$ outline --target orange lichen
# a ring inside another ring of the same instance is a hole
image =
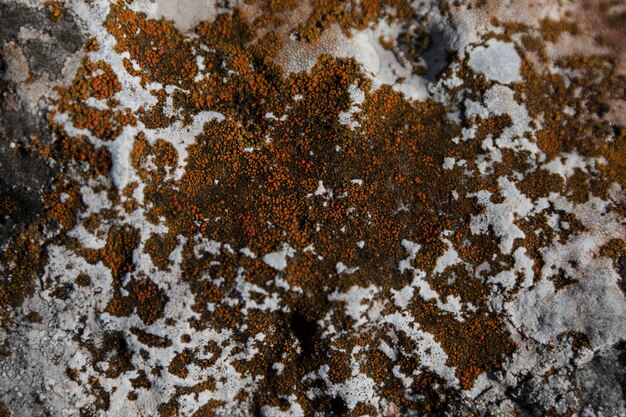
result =
[[[83,48],[84,51],[89,52],[95,52],[100,50],[100,45],[97,39],[95,38],[90,38],[85,44]]]
[[[312,11],[306,22],[301,25],[296,32],[300,38],[310,42],[315,41],[326,28],[334,23],[339,23],[346,32],[350,29],[362,29],[366,28],[368,24],[374,20],[379,20],[387,13],[390,18],[399,19],[405,19],[410,17],[414,17],[415,13],[411,7],[410,2],[403,0],[377,0],[365,2],[361,2],[353,0],[344,1],[326,0],[314,0],[312,3]]]
[[[545,18],[539,22],[541,30],[543,37],[543,39],[549,42],[556,42],[562,33],[569,33],[576,36],[579,32],[579,28],[575,23],[563,21],[559,21],[553,20],[549,18]]]
[[[131,315],[134,311],[145,324],[152,324],[158,319],[162,317],[163,310],[168,300],[166,295],[158,287],[154,282],[147,278],[143,277],[136,277],[123,288],[128,292],[128,296],[122,296],[120,292],[121,287],[119,283],[114,283],[115,296],[108,304],[106,310],[109,314],[120,317]]]
[[[101,109],[86,103],[90,99],[103,100],[108,99],[107,104],[116,103],[112,98],[121,88],[119,81],[109,65],[102,61],[94,63],[86,57],[77,72],[72,83],[69,87],[61,87],[57,89],[59,98],[56,102],[56,109],[48,116],[52,122],[58,113],[67,113],[77,129],[88,129],[96,137],[103,140],[111,140],[121,133],[124,126],[136,124],[136,119],[129,109]]]
[[[51,17],[54,21],[58,22],[62,20],[64,16],[63,11],[63,3],[58,1],[47,1],[43,4],[48,8]]]
[[[21,305],[25,298],[32,294],[35,289],[35,279],[39,277],[47,260],[47,255],[41,246],[36,243],[43,237],[34,223],[22,231],[0,252],[0,283],[0,311]],[[0,316],[0,321],[5,322],[5,317]]]
[[[126,7],[121,0],[111,5],[110,15],[106,25],[107,30],[117,38],[116,52],[128,51],[133,59],[146,71],[145,76],[164,84],[179,84],[180,80],[192,80],[197,70],[195,64],[187,59],[190,53],[190,48],[189,44],[170,22],[162,19],[158,21],[154,20],[144,19]]]
[[[207,74],[192,83],[195,73],[174,79],[176,64],[168,69],[137,55],[145,80],[166,81],[186,86],[173,95],[173,103],[187,121],[200,111],[220,111],[226,120],[208,122],[187,151],[184,174],[178,181],[170,175],[179,163],[177,152],[166,140],[149,141],[142,133],[136,137],[130,161],[145,184],[143,197],[152,202],[147,218],[165,222],[170,234],[151,237],[145,246],[158,268],[166,268],[178,235],[189,237],[183,249],[182,279],[188,282],[195,299],[193,309],[201,316],[190,321],[193,327],[233,328],[241,319],[254,324],[255,331],[268,332],[259,322],[277,323],[275,316],[243,316],[241,309],[224,303],[225,291],[235,280],[238,265],[245,266],[245,279],[262,287],[272,280],[276,272],[261,260],[262,255],[277,250],[286,242],[297,251],[282,274],[287,283],[303,288],[308,300],[293,298],[293,310],[308,310],[303,326],[310,326],[327,312],[327,288],[375,284],[387,289],[402,287],[410,277],[398,271],[397,260],[407,256],[401,241],[406,238],[423,246],[413,264],[431,272],[446,246],[439,237],[447,230],[459,230],[456,242],[471,234],[464,219],[479,210],[472,200],[449,201],[453,190],[463,193],[486,185],[456,182],[459,171],[442,169],[443,158],[457,154],[471,155],[475,148],[453,149],[449,138],[459,134],[461,128],[449,122],[441,105],[433,101],[410,102],[386,86],[373,92],[354,61],[323,57],[309,73],[285,77],[280,69],[262,56],[264,50],[246,47],[253,34],[238,14],[225,14],[196,28],[197,39],[187,41],[165,22],[149,22],[140,15],[117,5],[108,19],[115,23],[121,14],[128,28],[152,28],[150,42],[157,43],[168,33],[180,48],[176,59],[193,61],[191,50],[201,51]],[[431,304],[417,303],[415,317],[444,346],[464,388],[469,388],[478,374],[495,365],[513,347],[498,318],[475,314],[468,325],[445,315]],[[468,278],[453,285],[435,284],[443,294],[460,294],[482,306],[486,294],[479,281]],[[223,249],[218,255],[195,255],[193,235],[237,248],[245,247],[259,256],[252,260]],[[366,93],[361,112],[353,116],[361,125],[355,130],[339,123],[339,114],[352,106],[347,88],[353,84]],[[134,31],[111,29],[120,49],[131,51],[145,48],[148,37]],[[164,93],[155,93],[160,103],[144,112],[143,122],[157,128],[170,123],[163,113]],[[298,340],[310,364],[297,372],[302,375],[318,363],[317,349],[328,349],[315,340]],[[468,261],[478,263],[489,256],[489,247],[478,242],[458,254]],[[274,335],[265,334],[264,355],[271,359],[278,349],[283,353],[291,348]],[[483,135],[503,130],[511,121],[505,117],[485,121],[478,133]],[[375,378],[386,378],[380,355],[369,358],[370,370]],[[242,364],[242,372],[265,372],[265,359]],[[346,363],[338,356],[331,377],[340,383]],[[360,267],[351,275],[339,276],[337,262]],[[170,367],[178,376],[186,374],[183,356]],[[208,275],[226,280],[220,287],[203,278]],[[352,324],[348,321],[335,325],[341,329]],[[321,181],[326,193],[316,194]],[[265,400],[269,405],[276,399],[269,394]],[[306,247],[315,247],[315,252],[302,252]],[[454,340],[464,340],[461,350]]]

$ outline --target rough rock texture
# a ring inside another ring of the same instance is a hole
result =
[[[626,416],[626,148],[626,4],[620,0],[533,1],[279,0],[266,1],[162,0],[4,0],[0,4],[0,416],[569,416]]]

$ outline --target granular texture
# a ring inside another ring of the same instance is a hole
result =
[[[1,77],[0,156],[0,416],[453,416],[620,416],[626,413],[624,374],[626,320],[626,135],[623,3],[616,1],[529,2],[475,1],[301,1],[75,0],[40,2],[11,0],[0,5]]]

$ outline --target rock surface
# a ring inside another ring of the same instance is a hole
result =
[[[626,107],[626,4],[619,0],[534,1],[476,0],[447,1],[221,0],[4,0],[0,12],[0,416],[553,416],[626,416]]]

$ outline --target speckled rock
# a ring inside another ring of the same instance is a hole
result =
[[[626,394],[626,73],[624,63],[626,4],[618,0],[533,1],[279,0],[272,1],[108,0],[6,0],[0,8],[0,416],[317,416],[625,416]]]

